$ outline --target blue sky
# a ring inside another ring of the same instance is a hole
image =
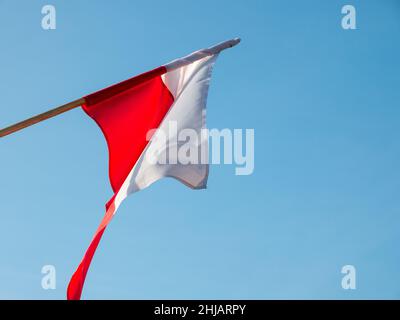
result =
[[[127,199],[106,232],[88,274],[83,297],[89,299],[299,299],[400,298],[400,194],[399,149],[400,5],[396,0],[333,1],[174,1],[42,1],[0,0],[0,89],[1,93],[0,128],[155,67],[200,48],[237,36],[243,38],[240,45],[221,54],[215,67],[208,102],[208,127],[213,128],[255,128],[255,170],[252,176],[235,176],[234,166],[212,166],[207,190],[193,191],[173,180],[165,179]],[[67,284],[104,213],[104,203],[113,195],[108,181],[106,144],[99,129],[79,108],[3,139],[0,143],[0,197],[1,201],[0,264],[0,298],[64,299]],[[41,28],[41,7],[46,4],[54,4],[57,11],[57,30],[45,31]],[[41,267],[47,264],[55,265],[57,273],[57,290],[43,290],[41,286]],[[341,289],[341,267],[348,264],[355,265],[357,272],[357,290]],[[344,4],[353,4],[357,11],[357,30],[342,30],[341,9]]]

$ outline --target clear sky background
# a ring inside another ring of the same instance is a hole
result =
[[[212,166],[207,190],[194,191],[171,179],[165,179],[128,198],[105,233],[89,272],[82,298],[141,299],[294,299],[400,298],[400,174],[399,170],[400,62],[400,2],[396,0],[306,1],[88,1],[42,1],[0,0],[0,128],[158,66],[193,51],[236,36],[243,38],[240,45],[221,54],[215,67],[208,102],[208,127],[213,128],[255,128],[255,173],[250,176],[235,176],[234,165]],[[108,152],[101,131],[79,108],[63,115],[2,139],[0,143],[0,298],[64,299],[68,281],[83,255],[104,213],[104,204],[113,195],[108,180]],[[54,4],[57,11],[57,30],[45,31],[41,28],[41,7],[46,4]],[[341,267],[348,264],[355,265],[357,272],[357,290],[341,289]],[[342,30],[341,9],[344,4],[353,4],[357,11],[357,30]],[[55,265],[57,273],[57,290],[43,290],[41,268],[47,264]]]

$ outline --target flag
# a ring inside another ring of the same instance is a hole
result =
[[[142,190],[163,177],[172,177],[194,189],[201,189],[206,187],[208,175],[207,153],[208,147],[208,139],[202,136],[201,132],[206,126],[206,102],[212,69],[220,51],[239,42],[238,38],[207,49],[199,51],[160,67],[84,97],[85,103],[82,107],[86,114],[92,118],[100,128],[107,142],[109,154],[109,178],[114,194],[106,205],[106,212],[84,256],[70,281],[67,291],[67,299],[80,299],[87,272],[97,247],[106,228],[122,202],[129,194]],[[199,139],[193,139],[191,147],[200,156],[199,160],[183,164],[175,159],[172,150],[177,150],[182,144],[176,137],[185,129],[189,129],[198,134]]]

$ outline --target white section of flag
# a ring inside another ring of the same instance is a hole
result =
[[[218,54],[205,57],[192,63],[178,68],[168,72],[161,77],[175,99],[174,103],[162,122],[158,130],[168,133],[166,141],[162,139],[157,139],[157,131],[153,136],[146,147],[117,194],[115,200],[115,205],[116,209],[129,194],[142,190],[163,177],[172,177],[192,188],[197,189],[205,188],[208,176],[208,164],[203,162],[199,164],[168,164],[150,163],[146,158],[147,153],[157,154],[161,150],[167,153],[167,148],[176,145],[177,137],[171,133],[168,127],[171,122],[177,123],[177,134],[182,130],[187,129],[195,130],[201,137],[201,129],[206,128],[206,105],[209,86],[213,66],[217,58]],[[203,151],[208,149],[208,139],[201,139],[195,147],[199,149],[199,154]]]

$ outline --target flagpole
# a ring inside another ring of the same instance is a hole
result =
[[[198,50],[184,57],[174,60],[169,63],[164,65],[167,71],[171,71],[199,60],[208,56],[217,54],[226,49],[236,46],[242,40],[239,38],[235,38],[230,40],[225,41],[218,44],[205,49]]]
[[[2,129],[0,129],[0,138],[4,137],[18,131],[66,112],[85,104],[85,98],[78,99],[35,116]],[[240,38],[233,38],[235,39],[228,40],[208,48],[199,50],[192,53],[187,56],[175,60],[167,64],[163,65],[166,71],[171,71],[194,62],[208,56],[212,55],[217,54],[223,50],[230,48],[236,45],[240,42]]]
[[[48,111],[25,120],[17,123],[5,128],[0,130],[0,138],[8,135],[28,127],[61,114],[71,110],[80,106],[85,103],[85,99],[83,98],[78,99]]]

